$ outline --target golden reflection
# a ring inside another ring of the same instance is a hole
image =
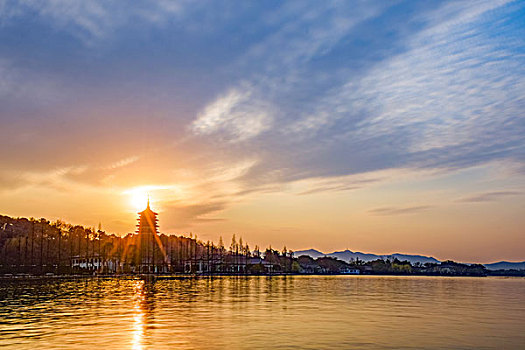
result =
[[[134,288],[134,306],[133,315],[134,323],[133,327],[132,350],[142,350],[144,347],[144,336],[146,324],[146,318],[143,306],[145,298],[144,291],[144,280],[135,281]]]
[[[154,306],[155,290],[154,281],[136,280],[133,286],[134,291],[133,298],[133,324],[132,345],[132,349],[141,350],[147,348],[149,335],[147,330],[154,328]]]

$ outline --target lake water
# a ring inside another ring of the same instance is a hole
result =
[[[264,349],[270,348],[283,349],[525,349],[525,278],[382,277],[370,276],[277,276],[273,277],[224,277],[147,281],[136,279],[105,279],[0,281],[0,346],[9,349]]]

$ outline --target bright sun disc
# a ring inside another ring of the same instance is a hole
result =
[[[138,211],[144,210],[146,208],[148,199],[148,195],[146,191],[140,190],[135,190],[130,193],[130,202],[134,209]]]

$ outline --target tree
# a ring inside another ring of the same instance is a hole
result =
[[[222,272],[223,270],[223,257],[225,253],[225,249],[222,237],[221,235],[219,238],[218,248],[219,256],[219,271]]]
[[[224,250],[224,245],[223,240],[221,235],[219,238],[218,248],[221,250]]]
[[[236,236],[237,235],[233,234],[232,239],[230,246],[230,252],[232,255],[237,248],[237,245]]]

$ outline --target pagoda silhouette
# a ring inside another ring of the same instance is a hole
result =
[[[137,227],[138,250],[137,265],[139,273],[157,273],[161,267],[158,263],[160,251],[158,244],[159,241],[157,220],[158,213],[154,212],[150,207],[149,195],[146,209],[138,213],[139,215]]]

